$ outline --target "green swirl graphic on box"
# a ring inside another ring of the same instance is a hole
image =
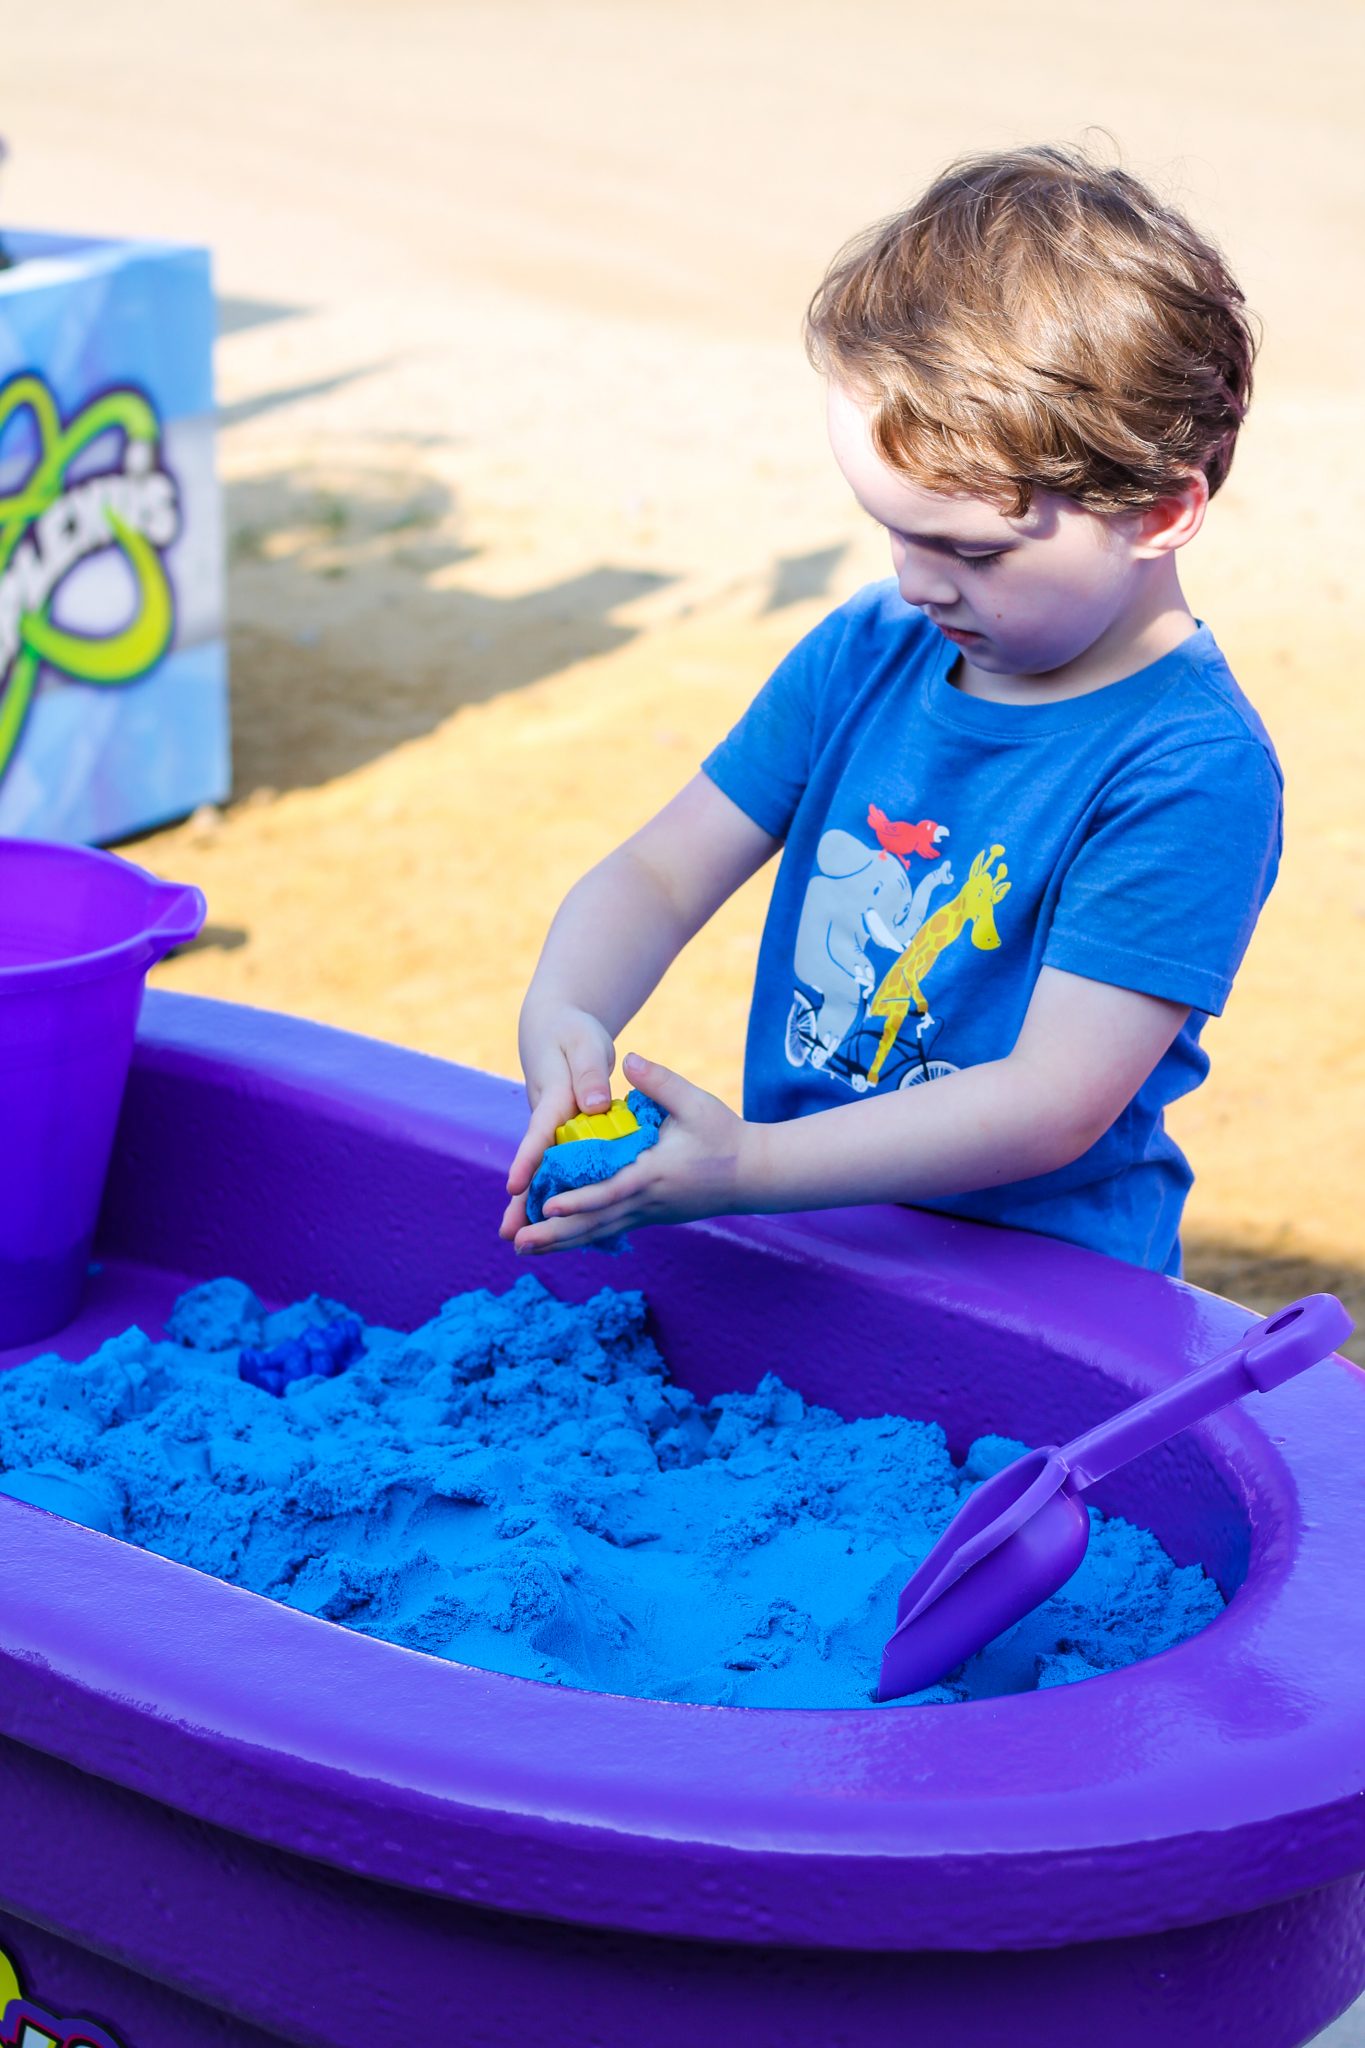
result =
[[[115,2035],[91,2021],[57,2017],[44,2005],[25,1995],[14,1958],[0,1947],[0,2048],[122,2048]]]
[[[25,370],[0,385],[0,442],[13,419],[27,410],[36,428],[39,452],[21,487],[0,497],[0,778],[15,755],[42,665],[73,681],[100,687],[121,687],[146,674],[166,653],[174,627],[174,600],[162,556],[180,532],[180,509],[175,481],[157,462],[161,423],[148,397],[130,385],[103,390],[64,422],[48,382],[39,373]],[[131,575],[136,600],[130,622],[108,634],[65,629],[51,617],[58,589],[77,567],[93,555],[110,547],[121,551]],[[123,434],[121,466],[83,475],[68,484],[68,472],[82,453],[110,430]]]

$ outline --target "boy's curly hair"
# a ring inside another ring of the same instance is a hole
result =
[[[1215,493],[1228,474],[1237,433],[1250,400],[1257,340],[1242,294],[1218,250],[1127,171],[1098,164],[1080,150],[1038,146],[956,161],[912,206],[854,239],[838,255],[806,312],[806,342],[813,363],[868,406],[874,447],[891,466],[925,488],[988,498],[1016,517],[1027,511],[1034,488],[1068,496],[1095,513],[1148,507],[1197,468]]]

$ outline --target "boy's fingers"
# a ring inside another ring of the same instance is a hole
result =
[[[589,1217],[560,1218],[529,1226],[517,1233],[515,1248],[518,1254],[539,1254],[580,1248],[601,1238],[613,1236],[633,1225],[630,1202],[620,1202]]]
[[[671,1115],[684,1112],[695,1097],[702,1093],[695,1085],[673,1071],[632,1052],[625,1057],[624,1070],[631,1083],[649,1096]]]
[[[524,1194],[517,1194],[507,1205],[499,1227],[499,1236],[509,1240],[515,1237],[517,1231],[525,1226],[527,1217],[527,1206]]]
[[[612,1098],[608,1071],[599,1055],[586,1055],[581,1057],[570,1051],[569,1056],[570,1073],[578,1107],[586,1113],[600,1113],[609,1109]]]
[[[517,1234],[517,1250],[525,1248],[529,1240],[532,1247],[551,1245],[557,1246],[571,1239],[576,1242],[582,1236],[624,1227],[623,1219],[628,1219],[635,1212],[635,1204],[628,1198],[598,1206],[590,1211],[551,1215],[547,1210],[538,1223],[525,1225]]]
[[[521,1194],[528,1187],[545,1149],[545,1144],[533,1126],[523,1138],[509,1170],[507,1181],[508,1193]]]
[[[528,1167],[526,1142],[524,1138],[510,1165],[506,1181],[507,1192],[514,1195],[523,1192],[531,1177],[531,1172]]]
[[[572,1107],[564,1109],[562,1103],[553,1103],[544,1096],[532,1116],[509,1170],[507,1185],[509,1193],[521,1193],[527,1188],[548,1146],[553,1143],[555,1129],[572,1113]]]
[[[514,1158],[507,1177],[507,1192],[513,1196],[524,1193],[534,1175],[544,1148],[535,1144],[529,1138],[524,1138]]]
[[[634,1199],[639,1191],[638,1177],[630,1178],[630,1168],[625,1168],[607,1180],[557,1194],[547,1203],[544,1212],[547,1219],[594,1214],[616,1206],[620,1202]]]

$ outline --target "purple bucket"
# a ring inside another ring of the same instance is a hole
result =
[[[206,909],[198,889],[165,882],[110,854],[70,846],[0,839],[0,1223],[0,1347],[31,1341],[63,1327],[79,1305],[147,972],[172,947],[196,935]]]

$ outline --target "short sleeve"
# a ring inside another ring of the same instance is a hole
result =
[[[1275,879],[1283,840],[1280,771],[1266,748],[1253,738],[1213,738],[1176,749],[1128,772],[1101,803],[1079,850],[1066,871],[1043,953],[1044,964],[1218,1015],[1224,1007],[1259,914]]]
[[[805,636],[784,659],[728,735],[702,762],[703,772],[760,827],[778,839],[785,838],[810,777],[815,754],[818,711],[831,670],[839,660],[848,626],[845,608],[839,608]]]

